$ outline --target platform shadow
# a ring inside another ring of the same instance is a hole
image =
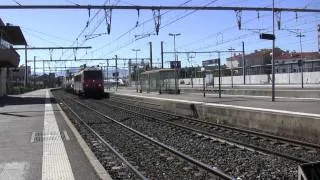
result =
[[[0,107],[16,105],[25,105],[40,104],[44,104],[48,103],[55,104],[57,103],[55,99],[54,98],[38,97],[29,97],[11,96],[8,96],[0,98]]]
[[[1,112],[0,111],[0,115],[10,116],[21,117],[30,117],[30,116],[18,114],[11,113]]]

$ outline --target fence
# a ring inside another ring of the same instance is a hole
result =
[[[279,74],[275,74],[275,84],[293,84],[291,85],[298,84],[296,85],[301,84],[301,73],[283,73]],[[246,78],[246,85],[264,85],[271,84],[271,75],[265,74],[262,75],[247,75]],[[316,84],[320,85],[320,72],[304,72],[303,74],[304,84]],[[212,74],[207,74],[206,77],[205,81],[207,86],[213,86],[218,85],[219,81],[219,77],[214,77],[214,82]],[[179,80],[180,87],[191,87],[191,78],[185,78]],[[233,84],[236,85],[243,85],[244,83],[243,76],[233,76]],[[231,85],[231,76],[225,76],[221,77],[221,84],[224,85]],[[196,87],[202,87],[203,83],[203,79],[201,78],[193,78],[193,85]]]

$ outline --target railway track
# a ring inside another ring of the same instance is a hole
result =
[[[273,135],[263,133],[229,126],[208,122],[197,119],[162,111],[157,109],[152,108],[144,107],[139,103],[133,103],[132,98],[130,104],[126,103],[122,98],[114,97],[113,95],[112,100],[108,101],[109,105],[112,104],[124,109],[129,110],[132,112],[144,114],[149,117],[162,121],[167,121],[172,124],[194,130],[200,133],[225,139],[231,142],[244,145],[257,150],[294,160],[301,163],[316,161],[320,161],[320,145],[316,144],[313,144],[296,140]]]
[[[67,96],[59,92],[54,92],[55,96],[72,119],[76,126],[91,146],[96,155],[100,161],[108,171],[114,178],[125,179],[212,179],[235,179],[215,167],[210,166],[200,161],[158,141],[132,128],[109,116],[99,109],[92,106],[88,103],[82,102],[73,97]],[[126,118],[122,114],[118,114],[117,118],[121,119]],[[116,159],[112,157],[117,156]],[[114,155],[112,155],[111,150]]]
[[[111,105],[110,101],[93,100],[83,99],[82,102],[99,111],[103,112],[109,116],[116,119],[122,123],[163,143],[212,167],[217,167],[231,176],[243,179],[297,179],[297,169],[299,162],[286,158],[268,154],[239,144],[230,142],[224,139],[206,135],[184,127],[180,127],[170,123],[158,121],[152,117],[146,116],[141,113],[135,113],[126,108],[125,109],[115,105]]]

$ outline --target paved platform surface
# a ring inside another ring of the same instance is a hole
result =
[[[73,133],[67,125],[61,113],[53,100],[50,96],[49,90],[40,90],[20,95],[11,96],[5,97],[0,99],[0,180],[14,180],[63,179],[92,180],[99,179],[90,163],[82,150]]]
[[[152,93],[154,92],[148,93],[138,93],[132,89],[126,89],[122,88],[115,91],[109,91],[118,94],[127,94],[141,96],[153,97],[170,99],[185,100],[191,101],[208,103],[215,104],[222,104],[229,105],[237,107],[243,107],[256,109],[259,108],[258,110],[279,110],[291,112],[296,113],[294,114],[300,113],[304,113],[312,115],[320,116],[320,98],[298,98],[280,97],[276,97],[276,101],[274,102],[271,101],[271,97],[267,96],[256,96],[234,95],[228,95],[222,94],[221,98],[218,97],[218,94],[214,93],[206,93],[206,97],[204,98],[202,93],[186,93],[178,95],[164,94]]]

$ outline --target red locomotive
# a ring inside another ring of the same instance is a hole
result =
[[[104,95],[103,74],[101,69],[96,68],[87,68],[83,70],[82,70],[74,75],[73,89],[75,93],[79,95],[83,95],[86,97],[95,97],[100,98],[104,96]]]

